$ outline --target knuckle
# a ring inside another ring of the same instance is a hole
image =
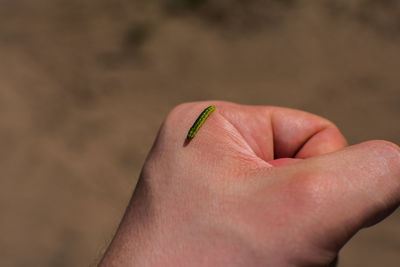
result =
[[[180,126],[182,121],[185,117],[187,112],[193,107],[193,103],[183,103],[174,107],[168,114],[164,120],[161,127],[162,130],[167,131],[176,129]]]
[[[181,126],[181,122],[184,118],[185,114],[186,111],[190,109],[190,103],[185,103],[177,105],[173,108],[172,109],[165,118],[161,125],[159,130],[158,137],[159,141],[164,141],[169,140],[175,136],[175,132],[179,130]]]
[[[209,106],[214,103],[210,101],[201,101],[197,102],[186,102],[178,105],[173,108],[169,113],[164,121],[163,125],[164,127],[180,125],[185,119],[193,113],[194,117],[198,116],[203,109],[208,106]],[[192,115],[191,118],[193,117]]]
[[[380,167],[383,169],[386,177],[385,182],[386,184],[390,184],[390,189],[387,190],[387,192],[378,203],[383,203],[386,207],[390,203],[398,203],[400,200],[400,194],[399,196],[400,188],[400,149],[398,145],[392,142],[381,140],[368,141],[370,147],[375,154],[376,158],[376,162],[378,162]]]
[[[375,140],[367,142],[367,145],[376,153],[380,154],[384,156],[392,157],[394,156],[398,158],[400,161],[400,147],[396,144],[392,142],[383,140]]]
[[[172,138],[177,136],[176,132],[182,133],[182,135],[186,135],[189,128],[193,122],[193,117],[198,115],[198,107],[203,107],[208,102],[185,102],[174,107],[168,114],[162,124],[160,131],[160,135],[165,137]]]
[[[388,141],[380,140],[367,141],[367,145],[369,149],[367,152],[372,154],[374,157],[375,165],[380,167],[380,169],[385,170],[385,173],[388,173],[389,177],[392,177],[391,181],[399,187],[400,187],[400,149],[398,145],[394,143]]]
[[[165,122],[169,122],[179,120],[182,116],[184,113],[184,111],[188,109],[193,104],[189,103],[183,103],[178,105],[173,108],[172,109],[168,114],[165,120]]]

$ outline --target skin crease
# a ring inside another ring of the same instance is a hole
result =
[[[218,101],[207,101],[182,104],[173,109],[164,122],[145,163],[137,186],[118,230],[100,265],[105,266],[326,266],[333,261],[341,247],[360,229],[378,222],[397,208],[400,201],[400,151],[397,145],[384,141],[372,141],[348,147],[342,134],[331,122],[318,116],[292,109],[264,106],[247,106]],[[204,107],[215,105],[216,109],[189,143],[185,142],[187,132]]]

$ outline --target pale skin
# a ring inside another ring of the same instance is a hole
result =
[[[166,118],[144,165],[138,184],[118,230],[102,261],[99,266],[327,266],[334,260],[341,247],[359,230],[379,222],[396,209],[400,202],[400,150],[397,145],[386,141],[371,141],[348,147],[345,139],[335,125],[329,121],[313,114],[291,109],[263,106],[248,106],[216,101],[185,103],[176,107]],[[209,105],[215,105],[216,109],[189,143],[185,142],[187,132],[201,111]]]

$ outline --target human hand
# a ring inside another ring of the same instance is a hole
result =
[[[105,266],[325,266],[332,262],[340,249],[358,230],[378,222],[397,208],[400,202],[400,150],[397,145],[384,141],[372,141],[345,148],[346,142],[337,128],[330,122],[320,117],[301,111],[276,107],[248,106],[216,101],[189,103],[178,106],[169,114],[162,127],[144,166],[136,189],[119,228],[100,265]],[[190,143],[185,142],[187,131],[202,110],[212,104],[217,107]]]

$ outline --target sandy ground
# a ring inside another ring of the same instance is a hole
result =
[[[0,205],[1,213],[0,266],[87,266],[95,263],[113,235],[135,185],[141,166],[162,121],[170,109],[181,102],[210,99],[228,100],[245,104],[276,105],[302,109],[327,117],[339,126],[351,144],[371,139],[386,139],[400,144],[400,19],[400,7],[397,1],[360,0],[356,1],[250,1],[245,5],[240,1],[188,1],[184,0],[154,1],[0,0]],[[378,226],[361,231],[341,252],[340,266],[397,266],[400,261],[400,215],[398,211]]]

